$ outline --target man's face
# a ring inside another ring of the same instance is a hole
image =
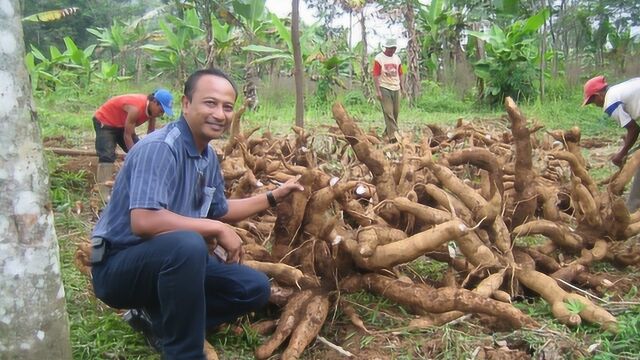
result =
[[[191,100],[189,101],[185,95],[182,99],[182,110],[192,132],[197,146],[206,145],[210,140],[218,138],[222,135],[230,123],[234,113],[234,105],[236,98],[236,94],[232,85],[225,79],[221,77],[213,75],[203,75],[196,82]]]
[[[604,105],[605,96],[604,95],[602,92],[598,92],[592,96],[591,101],[590,103],[594,104],[599,107],[603,107]]]
[[[386,47],[384,53],[387,56],[393,56],[396,51],[396,47]]]
[[[155,118],[160,116],[164,114],[164,110],[161,105],[156,101],[158,100],[154,100],[149,102],[149,111],[150,117]]]

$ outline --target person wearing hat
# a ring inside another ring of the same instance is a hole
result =
[[[98,108],[93,117],[93,123],[96,135],[95,146],[98,157],[98,165],[96,179],[99,194],[105,202],[109,196],[109,189],[105,184],[113,175],[113,165],[116,159],[116,143],[127,153],[139,139],[134,129],[148,121],[148,134],[155,130],[156,119],[164,114],[173,116],[172,107],[173,96],[167,89],[159,89],[148,95],[142,94],[126,94],[113,97]]]
[[[616,166],[621,167],[627,154],[636,141],[640,132],[640,128],[636,122],[640,117],[640,77],[631,79],[615,85],[609,86],[603,76],[597,76],[587,81],[584,86],[584,97],[583,106],[593,104],[603,108],[606,114],[619,122],[621,126],[627,130],[622,148],[612,157],[612,161]],[[640,207],[640,170],[635,174],[627,205],[630,211],[634,211]]]
[[[376,93],[377,97],[381,104],[385,121],[385,127],[384,137],[390,141],[394,141],[396,132],[398,131],[398,125],[399,103],[402,90],[402,68],[400,59],[395,53],[397,48],[396,39],[390,38],[383,43],[384,50],[375,56],[373,71],[373,75]]]

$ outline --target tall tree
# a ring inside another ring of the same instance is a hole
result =
[[[3,270],[0,274],[0,315],[2,319],[0,326],[0,357],[4,359],[71,359],[68,319],[61,276],[58,248],[48,190],[49,182],[43,148],[31,94],[31,86],[23,60],[25,55],[19,0],[2,0],[0,7],[0,27],[2,34],[0,45],[0,91],[1,95],[0,118],[0,179],[2,186],[0,201],[0,266]]]
[[[294,59],[294,72],[296,95],[296,115],[295,124],[300,127],[304,127],[304,85],[302,55],[300,44],[300,39],[299,26],[300,22],[299,9],[299,0],[292,0],[292,13],[291,30],[292,44]]]
[[[406,91],[411,104],[414,105],[417,100],[420,96],[421,86],[421,80],[419,62],[420,64],[420,55],[419,38],[416,29],[415,5],[421,5],[419,4],[414,4],[414,0],[407,0],[404,8],[405,18],[405,23],[408,36],[407,51],[407,64],[408,70]]]

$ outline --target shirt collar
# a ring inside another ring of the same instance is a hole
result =
[[[193,134],[185,118],[181,115],[177,122],[177,126],[181,133],[184,141],[186,145],[187,154],[191,157],[197,158],[202,157],[208,158],[210,155],[210,146],[206,146],[202,153],[203,154],[199,153],[195,145]]]

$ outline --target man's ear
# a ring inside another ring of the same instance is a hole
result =
[[[181,99],[182,108],[185,109],[190,103],[190,102],[186,95],[183,95]]]

